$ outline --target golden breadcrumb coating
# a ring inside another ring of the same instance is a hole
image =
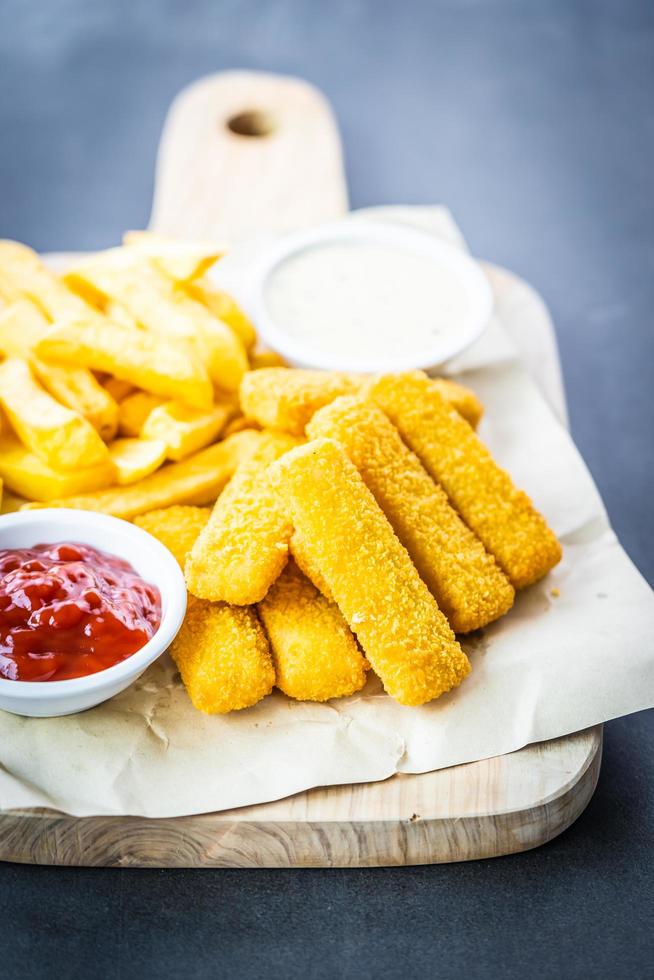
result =
[[[282,430],[302,437],[306,425],[317,410],[342,395],[354,395],[362,392],[369,378],[365,375],[348,373],[286,368],[264,368],[246,373],[241,381],[240,394],[241,404],[244,414],[256,420],[262,425]],[[430,382],[453,407],[475,427],[484,412],[481,403],[471,390],[447,379],[435,379]]]
[[[306,425],[316,410],[340,395],[357,393],[361,385],[363,376],[343,373],[277,367],[254,370],[243,376],[240,389],[241,406],[244,413],[266,426],[286,431],[297,436],[302,436]]]
[[[430,384],[472,427],[476,429],[484,413],[483,405],[475,393],[469,388],[461,384],[445,378],[430,379]]]
[[[441,484],[453,506],[498,562],[516,589],[528,586],[546,574],[561,559],[561,546],[526,494],[515,487],[509,475],[497,465],[489,452],[468,424],[452,410],[422,372],[410,372],[403,374],[382,376],[371,380],[367,392],[397,427],[403,439],[416,454],[432,477]]]
[[[291,560],[257,608],[270,641],[276,674],[276,684],[287,696],[300,700],[325,701],[332,698],[348,696],[361,689],[365,683],[368,665],[336,604],[326,600]]]
[[[271,692],[275,679],[268,641],[253,607],[239,607],[220,602],[215,604],[189,595],[186,615],[182,628],[173,642],[170,652],[179,670],[193,705],[207,714],[222,714],[252,706]]]
[[[239,467],[216,503],[209,522],[198,538],[187,560],[185,572],[188,590],[200,598],[230,602],[239,605],[249,605],[262,599],[287,562],[291,528],[290,523],[276,493],[270,485],[267,473],[269,464],[298,444],[297,440],[284,432],[263,432],[257,448]]]
[[[270,477],[287,506],[293,522],[345,618],[388,693],[402,704],[420,706],[458,685],[471,668],[446,619],[354,465],[335,441],[319,439],[291,451],[270,467]]]
[[[221,442],[202,450],[182,461],[164,466],[149,476],[130,486],[113,487],[82,495],[77,495],[49,501],[46,507],[63,507],[98,511],[129,520],[148,511],[181,503],[202,505],[213,502],[231,477],[241,460],[253,450],[259,440],[259,433],[248,429],[228,437]],[[34,509],[44,505],[27,504],[23,509]]]
[[[468,632],[482,627],[505,613],[513,603],[514,591],[507,578],[476,536],[463,522],[451,506],[442,488],[436,485],[416,457],[404,444],[396,428],[376,405],[356,397],[344,396],[318,411],[306,429],[311,438],[328,437],[340,443],[358,470],[413,560],[421,576],[432,592],[455,632]]]
[[[193,705],[207,714],[225,713],[254,705],[272,690],[275,677],[268,641],[254,609],[209,602],[189,595],[186,615],[182,626],[170,649]],[[145,514],[134,522],[156,537],[172,552],[182,567],[194,541],[208,520],[210,513],[208,508],[175,506]]]
[[[295,528],[291,536],[290,547],[290,552],[297,565],[304,574],[317,589],[328,599],[333,600],[329,587],[321,573],[319,568],[313,560],[311,550],[306,548],[302,537]]]
[[[133,523],[150,533],[168,548],[182,567],[192,546],[209,519],[212,508],[183,505],[175,505],[170,507],[154,510],[135,518]]]

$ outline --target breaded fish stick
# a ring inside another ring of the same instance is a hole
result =
[[[252,706],[271,691],[275,677],[268,641],[253,607],[234,607],[223,603],[212,603],[189,596],[186,618],[170,650],[194,707],[206,713],[220,714]],[[151,512],[136,519],[137,524],[156,537],[172,552],[182,567],[193,542],[208,520],[210,509],[182,506],[177,506]]]
[[[357,470],[340,446],[331,440],[319,439],[294,449],[271,466],[270,476],[302,537],[342,613],[388,693],[404,705],[421,705],[460,684],[471,668],[446,619]]]
[[[239,467],[216,503],[209,522],[192,549],[186,564],[185,573],[189,592],[201,598],[247,605],[261,600],[286,564],[291,531],[290,523],[276,493],[270,485],[267,472],[270,464],[296,445],[298,441],[286,433],[264,432],[256,449]]]
[[[258,606],[259,612],[271,645],[276,674],[276,686],[290,697],[299,700],[324,701],[353,694],[364,686],[369,665],[361,653],[354,637],[336,605],[324,598],[291,560]]]
[[[329,587],[321,573],[319,568],[314,561],[311,550],[306,547],[303,538],[295,528],[291,536],[290,547],[290,552],[297,565],[304,574],[323,596],[330,600],[333,600]]]
[[[446,492],[452,505],[497,561],[516,589],[526,587],[546,574],[561,559],[561,546],[526,494],[515,487],[509,475],[497,465],[489,452],[466,422],[455,414],[421,371],[381,376],[370,382],[368,393],[397,427],[404,440],[420,459],[427,470]]]
[[[444,491],[431,478],[414,454],[404,444],[396,428],[376,405],[356,397],[346,396],[336,400],[316,413],[306,429],[310,438],[324,437],[333,439],[342,445],[381,507],[455,632],[465,633],[482,627],[505,613],[513,604],[514,590],[492,556],[486,552],[481,542],[452,508]]]
[[[360,394],[368,380],[366,375],[310,370],[302,370],[277,367],[254,370],[244,375],[241,384],[240,395],[243,412],[263,425],[285,431],[298,436],[303,435],[306,425],[317,410],[340,396]],[[429,382],[471,425],[476,426],[483,412],[483,407],[471,390],[446,379],[434,379]]]
[[[168,464],[133,486],[113,487],[88,494],[65,497],[48,501],[48,507],[66,507],[99,511],[129,520],[136,516],[155,509],[181,503],[200,504],[212,503],[229,480],[242,459],[246,457],[256,446],[259,434],[250,430],[244,430],[195,454],[181,462]],[[27,510],[39,505],[26,505]]]

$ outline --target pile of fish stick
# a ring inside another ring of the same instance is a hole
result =
[[[164,543],[184,570],[189,597],[186,619],[170,650],[194,707],[216,715],[252,707],[276,688],[292,699],[322,701],[356,695],[374,671],[388,695],[407,707],[426,704],[462,684],[472,667],[458,639],[508,614],[517,593],[545,576],[561,559],[561,546],[543,517],[483,444],[476,431],[484,406],[466,386],[417,371],[375,376],[288,368],[276,354],[257,347],[256,330],[231,297],[215,289],[205,273],[224,251],[135,232],[126,234],[123,247],[87,257],[59,278],[24,246],[0,242],[0,474],[8,491],[3,510],[44,506],[97,510],[134,522]]]

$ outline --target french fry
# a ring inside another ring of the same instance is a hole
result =
[[[97,432],[86,419],[62,405],[49,395],[36,381],[27,362],[18,358],[9,358],[0,365],[0,403],[4,409],[11,425],[24,445],[50,466],[64,470],[93,466],[107,460],[107,449]]]
[[[194,706],[205,713],[220,714],[252,706],[271,691],[275,678],[268,641],[253,607],[236,607],[221,603],[212,603],[189,595],[186,618],[170,650]],[[136,523],[161,541],[183,566],[189,550],[209,517],[209,509],[184,506],[177,506],[151,512],[135,519]]]
[[[312,438],[331,438],[341,444],[385,514],[455,632],[464,633],[479,629],[506,613],[513,603],[514,590],[499,566],[451,506],[443,489],[434,482],[416,457],[403,442],[397,429],[376,405],[351,396],[344,396],[319,410],[307,426],[307,434]]]
[[[129,437],[136,437],[140,435],[143,426],[151,411],[158,406],[166,403],[162,397],[148,392],[135,390],[120,402],[118,410],[118,424],[121,435]]]
[[[135,391],[135,386],[131,383],[108,375],[101,383],[103,388],[107,391],[113,400],[117,403],[121,402]]]
[[[471,668],[447,621],[351,460],[336,442],[320,438],[290,451],[270,466],[269,479],[280,494],[295,528],[299,531],[341,611],[388,693],[402,704],[417,705],[428,702],[460,684]]]
[[[11,291],[13,298],[28,297],[52,320],[70,317],[79,318],[90,318],[98,314],[86,302],[72,291],[49,269],[42,263],[38,255],[31,249],[19,243],[5,240],[0,242],[0,288]]]
[[[247,357],[243,346],[230,329],[163,274],[154,263],[134,249],[112,249],[82,261],[67,273],[66,282],[83,283],[96,290],[106,299],[118,300],[140,324],[155,335],[184,342],[197,351],[206,362],[213,381],[225,390],[236,390],[247,367]]]
[[[177,504],[190,504],[203,505],[213,502],[229,480],[240,461],[253,451],[258,442],[259,433],[243,431],[205,449],[179,463],[168,464],[138,483],[125,487],[116,487],[94,493],[82,493],[71,496],[59,495],[57,499],[51,499],[48,506],[77,508],[98,511],[129,520],[148,511]]]
[[[175,281],[185,283],[203,276],[208,269],[227,252],[227,246],[210,246],[204,243],[181,241],[148,231],[135,230],[126,232],[123,236],[123,244],[140,252],[153,261],[166,276]]]
[[[209,279],[202,279],[185,283],[184,288],[190,297],[204,306],[218,319],[225,323],[234,333],[241,342],[246,351],[250,351],[256,342],[256,332],[254,326],[232,297],[227,293],[215,287]]]
[[[368,393],[397,427],[405,442],[419,458],[425,468],[444,489],[452,505],[496,560],[516,589],[523,588],[545,575],[561,559],[561,545],[525,492],[517,489],[508,473],[501,469],[470,426],[454,412],[421,371],[380,376],[370,381]]]
[[[361,394],[367,383],[367,375],[323,371],[273,367],[252,370],[243,377],[240,390],[241,405],[243,412],[265,426],[279,429],[298,436],[304,433],[305,427],[316,411],[340,396]],[[444,399],[474,426],[479,420],[483,411],[482,405],[471,390],[448,379],[429,379],[429,385],[440,393]]]
[[[353,694],[364,686],[369,665],[361,653],[355,639],[335,603],[328,601],[310,582],[291,560],[257,606],[271,645],[276,677],[276,686],[288,696],[299,700],[324,701]]]
[[[82,368],[48,362],[34,355],[33,349],[51,327],[43,312],[28,299],[21,299],[5,309],[0,316],[0,350],[5,356],[26,358],[29,362],[34,373],[45,389],[62,404],[86,418],[106,442],[113,437],[117,426],[117,406],[110,393],[101,386],[90,370]]]
[[[133,438],[121,438],[113,441],[109,446],[109,454],[116,471],[116,482],[120,485],[128,485],[144,478],[159,468],[166,458],[166,445],[162,440]]]
[[[45,503],[70,495],[94,492],[110,486],[115,482],[116,474],[108,455],[106,461],[90,468],[86,467],[65,472],[53,469],[12,435],[2,435],[0,439],[0,476],[8,487],[16,494],[25,499]]]
[[[23,505],[27,502],[24,497],[17,495],[6,487],[3,487],[2,498],[0,509],[0,513],[4,515],[5,514],[14,513],[20,510]]]
[[[143,438],[160,440],[164,442],[168,458],[177,462],[214,441],[223,430],[228,420],[237,410],[234,402],[223,401],[208,411],[202,411],[188,407],[178,402],[167,402],[151,410],[141,428],[140,433]]]
[[[287,560],[291,527],[277,494],[270,486],[267,473],[270,464],[297,444],[297,440],[284,433],[266,432],[261,434],[259,444],[254,452],[240,464],[232,479],[216,503],[209,522],[197,540],[187,560],[185,571],[188,590],[200,598],[230,602],[241,606],[260,601],[282,570]]]
[[[155,394],[182,401],[198,408],[209,408],[213,400],[213,389],[206,371],[183,343],[144,331],[134,331],[123,325],[107,321],[90,321],[66,321],[52,327],[48,334],[37,344],[36,351],[42,358],[74,363],[98,371],[104,371]]]

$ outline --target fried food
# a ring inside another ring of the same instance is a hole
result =
[[[11,241],[0,241],[0,291],[12,299],[28,298],[40,308],[51,321],[68,317],[88,319],[98,315],[82,298],[72,291],[49,269],[43,264],[36,252],[24,245]]]
[[[240,390],[241,406],[244,414],[255,419],[262,425],[288,432],[299,437],[303,435],[306,425],[317,410],[340,395],[355,394],[360,390],[362,376],[341,373],[273,367],[254,370],[244,375]]]
[[[281,355],[274,351],[266,349],[255,348],[250,353],[250,370],[258,370],[266,368],[281,367],[288,367],[287,363]]]
[[[339,396],[361,394],[368,380],[366,375],[313,370],[293,369],[280,367],[260,368],[245,374],[241,383],[240,395],[243,412],[265,426],[279,429],[298,436],[303,435],[306,426],[315,412]],[[470,389],[446,379],[430,379],[429,383],[454,408],[475,427],[484,411],[481,403]]]
[[[108,250],[81,261],[66,274],[66,281],[97,292],[104,300],[116,300],[129,312],[140,325],[159,339],[165,338],[185,344],[196,352],[207,368],[213,381],[226,390],[237,390],[241,379],[248,366],[245,349],[232,330],[168,278],[154,263],[136,249],[117,249]]]
[[[306,428],[309,438],[329,437],[342,445],[413,560],[418,571],[447,617],[454,631],[463,633],[478,629],[504,614],[513,604],[514,590],[492,556],[486,552],[481,542],[452,508],[444,491],[436,485],[414,454],[404,444],[396,428],[376,405],[356,397],[343,396],[318,411]]]
[[[256,332],[253,324],[230,295],[215,287],[207,278],[184,283],[183,287],[191,299],[200,303],[218,319],[227,325],[241,342],[246,351],[250,351],[256,341]]]
[[[214,441],[221,433],[230,417],[237,411],[235,401],[222,400],[207,411],[195,409],[178,402],[167,402],[151,409],[140,430],[140,435],[144,438],[161,440],[165,443],[167,458],[176,461],[183,459]]]
[[[174,505],[148,512],[135,518],[133,523],[149,532],[169,549],[182,568],[192,546],[209,519],[212,508],[186,505]]]
[[[97,432],[86,419],[62,405],[48,394],[36,381],[27,362],[18,358],[9,358],[0,365],[0,403],[4,409],[11,425],[24,445],[50,466],[56,469],[67,470],[97,465],[107,459],[107,448]]]
[[[297,440],[285,433],[264,432],[255,451],[241,463],[216,503],[209,522],[195,544],[186,563],[185,574],[189,591],[200,598],[246,605],[260,601],[281,572],[287,560],[291,529],[289,521],[277,495],[270,485],[268,478],[269,465],[297,444]]]
[[[13,435],[3,434],[0,438],[0,475],[7,487],[20,496],[30,500],[48,504],[60,498],[102,490],[115,482],[116,473],[108,455],[105,461],[95,466],[66,471],[55,470],[34,453],[29,450]]]
[[[397,427],[408,446],[413,450],[432,477],[442,485],[452,505],[497,561],[516,589],[524,588],[544,576],[561,559],[561,546],[526,494],[515,487],[509,475],[499,467],[469,425],[454,412],[422,372],[410,372],[399,375],[384,375],[372,380],[367,392]]]
[[[145,422],[150,414],[156,407],[165,404],[166,400],[160,396],[144,391],[136,390],[126,396],[120,403],[118,409],[118,425],[120,433],[124,436],[133,437],[139,436]]]
[[[424,704],[460,684],[471,668],[446,619],[357,470],[340,446],[331,440],[318,439],[290,451],[270,467],[270,478],[330,591],[387,692],[403,705]]]
[[[297,565],[303,573],[321,594],[330,600],[334,600],[329,587],[313,557],[311,549],[307,548],[301,535],[295,528],[290,539],[290,552]]]
[[[138,483],[125,487],[113,487],[93,493],[82,493],[71,496],[61,496],[49,500],[49,506],[75,508],[99,511],[129,520],[151,510],[183,503],[201,505],[212,503],[226,484],[241,460],[254,449],[260,433],[245,430],[205,449],[179,463],[168,464]],[[23,495],[41,499],[28,492]]]
[[[210,602],[189,596],[185,620],[170,649],[193,705],[204,713],[219,714],[250,707],[255,704],[270,692],[275,681],[275,674],[268,641],[253,607],[239,607]],[[155,511],[138,518],[134,522],[162,541],[183,567],[189,549],[207,521],[210,511],[202,508],[177,506]]]
[[[109,454],[116,471],[116,482],[120,485],[128,485],[143,479],[158,469],[165,459],[167,448],[163,440],[132,438],[115,439],[109,446]]]
[[[52,327],[46,336],[37,344],[36,353],[43,358],[72,363],[98,371],[104,371],[160,396],[179,400],[197,408],[209,408],[213,400],[213,388],[206,371],[184,342],[104,320],[96,321],[65,321]]]
[[[364,687],[368,665],[336,604],[325,599],[291,560],[259,604],[258,609],[270,642],[275,667],[277,687],[290,697],[300,700],[323,701],[352,694]]]
[[[138,251],[153,261],[164,274],[174,281],[187,283],[200,277],[226,253],[227,246],[218,247],[199,242],[179,241],[173,238],[147,231],[137,230],[126,232],[123,236],[123,244]]]
[[[27,359],[36,377],[47,391],[62,404],[86,418],[106,442],[115,435],[117,424],[117,405],[110,393],[101,386],[91,371],[84,368],[47,362],[34,355],[33,348],[49,330],[50,323],[40,309],[27,299],[21,299],[8,307],[0,316],[0,350],[6,357],[17,357]]]

